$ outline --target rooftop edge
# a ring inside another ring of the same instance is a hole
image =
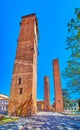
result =
[[[22,16],[22,18],[34,16],[36,16],[36,13],[31,13],[33,14],[30,14]]]

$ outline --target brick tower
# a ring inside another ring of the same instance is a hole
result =
[[[10,100],[8,110],[9,115],[26,116],[30,116],[36,113],[37,106],[36,105],[36,94],[37,76],[37,46],[38,34],[38,30],[37,19],[35,14],[29,14],[31,15],[23,16],[22,18],[22,22],[20,24],[20,32],[18,40],[18,45],[16,55],[15,61],[13,74],[12,79],[12,83],[10,95]]]
[[[46,111],[50,111],[50,92],[49,83],[49,79],[46,75],[44,78],[44,110]]]
[[[53,61],[53,65],[54,73],[53,71],[54,75],[54,83],[55,97],[55,111],[58,112],[63,112],[64,111],[63,102],[62,90],[60,78],[60,71],[59,66],[58,59],[56,59]]]

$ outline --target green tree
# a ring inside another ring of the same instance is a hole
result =
[[[68,87],[71,91],[72,89],[72,92],[76,92],[80,93],[80,8],[76,8],[74,11],[74,17],[69,21],[67,25],[68,27],[68,36],[66,40],[67,47],[65,48],[69,51],[70,55],[69,58],[67,62],[67,65],[62,74],[63,77],[67,80],[66,85],[67,83],[67,89]]]
[[[70,95],[67,89],[63,89],[62,91],[63,97],[64,107],[68,107],[66,108],[70,107],[71,103],[70,98],[71,100]]]
[[[79,110],[80,112],[80,99],[78,99]]]

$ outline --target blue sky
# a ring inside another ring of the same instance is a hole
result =
[[[74,9],[78,7],[80,7],[80,1],[78,0],[66,0],[68,1],[62,0],[36,0],[2,0],[4,1],[0,1],[0,93],[3,93],[7,95],[10,95],[10,91],[12,75],[15,57],[16,51],[17,41],[19,34],[20,29],[19,22],[21,21],[21,17],[24,15],[30,14],[32,13],[36,13],[38,19],[38,23],[40,38],[38,44],[40,53],[38,59],[38,77],[37,98],[39,99],[43,99],[44,97],[44,76],[49,76],[50,78],[50,99],[51,103],[53,102],[54,98],[54,90],[53,77],[52,60],[56,58],[60,59],[59,60],[60,70],[61,73],[63,69],[64,70],[69,54],[70,53],[65,50],[66,44],[65,46],[65,41],[68,34],[67,31],[67,22],[73,17]],[[65,86],[65,81],[61,76],[62,87],[64,88]]]

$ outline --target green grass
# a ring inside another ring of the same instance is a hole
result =
[[[80,114],[67,114],[70,116],[80,116]]]
[[[0,125],[12,122],[14,122],[20,118],[16,117],[5,117],[1,120],[0,121]]]

